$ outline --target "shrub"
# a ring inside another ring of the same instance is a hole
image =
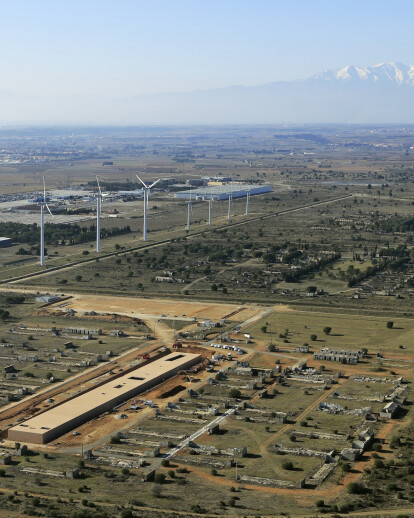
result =
[[[158,498],[161,497],[162,491],[162,486],[159,484],[155,484],[152,489],[152,492],[154,496]]]
[[[390,447],[394,449],[395,448],[399,447],[401,444],[400,438],[397,436],[393,436],[390,441]]]
[[[157,484],[162,484],[164,483],[166,479],[166,475],[163,473],[156,473],[154,477],[154,482]]]
[[[293,470],[294,467],[292,462],[291,461],[287,461],[282,463],[282,468],[286,470]]]
[[[386,325],[386,326],[388,329],[392,329],[394,324],[394,322],[390,321],[388,321]]]
[[[399,488],[397,484],[393,483],[389,483],[387,486],[387,490],[390,491],[398,491]]]
[[[161,461],[161,465],[164,467],[169,467],[170,465],[170,463],[168,459],[164,459]]]
[[[362,494],[366,492],[365,488],[363,487],[361,483],[357,482],[352,482],[348,484],[346,489],[349,494]]]

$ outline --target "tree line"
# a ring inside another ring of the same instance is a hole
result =
[[[96,239],[96,226],[93,224],[89,226],[82,227],[77,224],[73,224],[69,225],[61,223],[55,224],[45,223],[45,243],[51,245],[71,245],[84,243]],[[24,243],[30,245],[37,245],[39,241],[39,233],[40,229],[37,223],[29,224],[25,224],[13,222],[0,223],[0,235],[11,236],[15,242]],[[127,225],[123,227],[101,228],[101,237],[104,238],[125,234],[131,232],[130,226]]]

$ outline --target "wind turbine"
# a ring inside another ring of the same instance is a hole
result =
[[[229,199],[228,197],[229,202],[228,209],[228,220],[230,223],[231,219],[231,207],[232,195],[233,194],[229,193]]]
[[[190,220],[192,209],[192,193],[190,193],[190,200],[186,203],[188,203],[187,216],[187,228],[186,226],[187,231],[190,231],[190,225],[191,227]]]
[[[97,212],[97,221],[96,228],[97,232],[96,237],[96,250],[98,253],[101,251],[100,242],[100,224],[101,210],[101,206],[103,199],[104,196],[108,194],[102,192],[100,186],[99,180],[97,175],[96,174],[96,179],[98,187],[98,193],[96,197],[97,203],[96,214]]]
[[[41,225],[40,234],[40,265],[43,266],[45,265],[45,259],[44,236],[44,208],[46,207],[50,215],[53,217],[53,215],[47,203],[46,198],[46,197],[45,179],[43,175],[43,202],[40,203],[41,213],[41,222],[40,227]]]
[[[250,190],[251,189],[247,190],[246,199],[246,206],[245,215],[248,216],[249,214],[249,210],[250,194]]]
[[[143,234],[143,240],[146,241],[147,239],[147,221],[148,203],[149,191],[161,180],[159,179],[154,182],[149,186],[146,185],[141,178],[137,175],[136,174],[137,179],[142,183],[144,192],[144,213]]]
[[[210,194],[210,197],[208,201],[209,205],[208,220],[208,225],[212,226],[212,204],[213,200],[212,198],[212,194]]]

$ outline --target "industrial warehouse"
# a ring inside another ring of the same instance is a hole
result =
[[[187,369],[201,360],[201,355],[185,353],[172,353],[141,367],[135,369],[115,379],[61,404],[10,429],[8,433],[9,440],[39,444],[44,444],[67,432],[119,404],[153,387],[157,384],[171,377],[180,371]]]
[[[176,192],[174,198],[182,199],[203,200],[213,199],[214,200],[226,200],[230,196],[233,198],[247,197],[247,194],[252,195],[264,194],[272,191],[271,185],[244,184],[228,183],[223,185],[210,185],[196,189]]]

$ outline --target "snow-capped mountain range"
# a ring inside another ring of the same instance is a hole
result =
[[[414,87],[414,66],[400,63],[388,62],[366,67],[352,65],[348,65],[338,70],[330,70],[319,73],[311,77],[312,80],[339,81],[362,81],[380,83],[380,82],[393,83],[400,85],[406,84]]]
[[[414,123],[414,66],[390,62],[366,67],[349,65],[339,69],[322,72],[306,79],[291,81],[280,81],[257,86],[239,86],[195,91],[187,93],[165,93],[137,96],[123,99],[100,96],[27,96],[0,92],[0,124],[111,124],[115,125],[164,124],[234,124],[321,123]]]

